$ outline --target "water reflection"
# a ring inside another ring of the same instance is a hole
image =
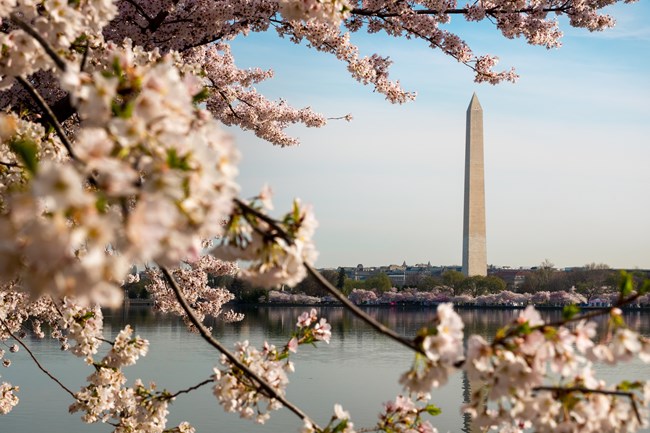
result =
[[[331,345],[320,344],[317,349],[306,347],[295,356],[296,370],[291,379],[287,396],[323,424],[332,413],[333,402],[339,402],[351,412],[356,425],[362,427],[374,424],[382,403],[394,398],[400,391],[398,376],[409,367],[414,356],[398,344],[380,335],[341,307],[316,307],[320,314],[331,322],[333,335]],[[152,341],[149,356],[125,370],[131,384],[135,378],[157,382],[159,386],[173,391],[195,384],[210,376],[219,356],[197,336],[188,333],[182,321],[175,317],[155,315],[148,307],[132,307],[126,311],[105,312],[105,332],[113,337],[126,323],[132,324],[139,335]],[[21,387],[21,402],[11,414],[0,418],[1,433],[27,432],[68,433],[109,432],[111,427],[104,425],[85,425],[79,421],[79,416],[66,414],[70,402],[62,392],[36,369],[22,350],[14,356],[12,368],[2,370],[3,379]],[[296,432],[302,423],[285,410],[273,415],[268,426],[258,426],[222,411],[208,387],[178,399],[171,408],[170,424],[188,420],[201,432],[235,433]],[[210,322],[215,335],[230,348],[235,341],[247,339],[258,346],[265,340],[277,345],[285,344],[295,327],[296,318],[305,307],[239,307],[247,316],[241,323],[226,325],[218,321]],[[468,423],[459,412],[459,407],[467,398],[467,381],[461,374],[455,374],[447,386],[432,392],[432,401],[442,407],[443,413],[432,421],[441,432],[467,431]],[[92,371],[79,360],[60,351],[57,343],[51,340],[29,340],[30,345],[51,371],[72,389],[78,389]],[[380,321],[404,335],[411,336],[435,317],[434,308],[398,308],[374,307],[366,310]],[[488,338],[502,325],[514,319],[520,313],[515,310],[459,310],[466,325],[466,334],[476,333]],[[621,381],[626,371],[644,379],[650,375],[650,367],[644,364],[635,364],[632,369],[599,368],[600,375],[608,381]],[[630,326],[650,336],[650,314],[632,311],[625,316]],[[541,312],[545,320],[558,320],[561,314],[558,310]]]

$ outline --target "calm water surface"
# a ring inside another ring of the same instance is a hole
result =
[[[331,321],[333,334],[331,344],[319,344],[318,348],[304,347],[293,357],[297,371],[291,375],[287,397],[322,424],[326,424],[332,413],[333,403],[338,402],[350,411],[356,427],[373,425],[383,402],[393,399],[400,391],[397,378],[410,366],[413,355],[396,343],[378,335],[342,308],[321,306],[319,314]],[[151,342],[149,354],[135,365],[124,369],[130,384],[138,377],[146,382],[155,381],[159,388],[174,391],[186,388],[208,378],[218,361],[218,354],[199,337],[187,332],[182,322],[174,317],[155,315],[147,307],[133,307],[129,310],[105,314],[105,334],[113,337],[127,322],[135,327],[137,333]],[[0,433],[59,433],[108,432],[112,430],[110,426],[99,424],[83,424],[77,414],[67,414],[70,398],[38,370],[22,349],[18,354],[11,354],[12,367],[0,370],[4,380],[20,387],[20,404],[8,415],[0,416]],[[187,420],[200,432],[230,433],[297,432],[302,423],[285,409],[274,413],[264,427],[223,411],[211,393],[210,387],[205,387],[187,395],[180,396],[171,407],[168,427]],[[279,346],[286,342],[294,328],[297,317],[305,307],[261,307],[244,309],[246,317],[242,323],[227,325],[217,322],[213,323],[215,335],[229,347],[236,341],[246,339],[258,347],[266,340]],[[73,391],[78,390],[92,370],[79,359],[60,350],[56,341],[27,338],[27,342],[48,369]],[[463,400],[462,376],[456,373],[445,387],[432,392],[432,401],[442,408],[443,413],[432,421],[439,431],[461,432],[464,421],[458,410]],[[375,308],[367,311],[404,335],[412,335],[435,316],[434,309]],[[489,338],[499,326],[519,315],[515,310],[461,310],[467,333],[476,333]],[[646,379],[650,376],[650,366],[639,362],[618,367],[598,366],[599,375],[609,382],[635,378]],[[636,312],[625,315],[628,325],[650,336],[650,313]],[[559,311],[547,311],[542,313],[548,320],[559,319]]]

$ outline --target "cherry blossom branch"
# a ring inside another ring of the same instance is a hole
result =
[[[609,307],[592,311],[581,315],[577,315],[571,318],[545,324],[537,326],[538,328],[545,327],[555,327],[562,326],[568,323],[584,320],[587,320],[601,315],[610,314],[613,309],[622,307],[634,301],[642,295],[638,293],[626,298],[620,299],[613,305]]]
[[[21,167],[18,163],[12,162],[10,162],[0,161],[0,165],[8,167]]]
[[[220,352],[237,368],[257,383],[259,387],[270,397],[277,400],[301,419],[310,422],[317,430],[321,430],[311,419],[311,418],[300,409],[277,392],[267,383],[238,359],[217,340],[212,336],[210,332],[196,316],[182,293],[182,292],[169,270],[165,267],[161,266],[160,268],[163,274],[170,285],[178,301],[189,318],[191,323],[196,327],[203,339]]]
[[[390,328],[382,324],[364,312],[352,302],[342,293],[328,281],[312,266],[307,263],[302,263],[309,273],[318,281],[320,285],[344,305],[350,311],[377,331],[382,334],[389,337],[410,349],[421,354],[425,355],[423,349],[412,340],[400,335]]]
[[[407,32],[428,42],[433,46],[441,50],[444,54],[448,55],[472,70],[472,71],[483,76],[486,76],[486,74],[480,71],[474,66],[471,63],[471,61],[476,61],[476,56],[474,56],[473,60],[468,61],[464,61],[460,59],[458,55],[446,49],[438,42],[431,37],[424,34],[416,30],[406,26],[401,23],[397,23],[401,29]],[[383,17],[381,17],[384,22],[389,22]]]
[[[72,145],[59,122],[47,103],[35,88],[24,78],[19,75],[16,79],[30,95],[35,102],[43,112],[46,119],[52,126],[55,130],[61,141],[72,159],[79,160],[72,148]]]
[[[579,387],[561,387],[540,386],[532,388],[533,392],[541,391],[548,391],[553,393],[557,398],[557,396],[570,394],[574,392],[584,394],[600,394],[614,396],[619,396],[628,397],[632,403],[632,407],[635,413],[637,419],[641,424],[642,419],[637,406],[636,397],[634,393],[628,391],[608,390],[604,390]]]
[[[549,328],[555,328],[563,326],[569,323],[576,322],[589,319],[603,315],[611,314],[614,309],[619,308],[631,303],[643,295],[640,293],[636,293],[626,298],[621,295],[616,303],[610,307],[594,310],[587,313],[577,315],[569,318],[563,319],[553,322],[545,323],[531,327],[530,330],[537,330]],[[504,341],[520,333],[522,331],[516,326],[509,328],[504,334],[495,338],[491,344],[494,347],[498,346]]]
[[[382,18],[386,18],[406,16],[410,14],[421,15],[464,15],[470,13],[469,9],[465,8],[439,10],[431,9],[411,9],[408,13],[398,12],[383,12],[375,10],[369,10],[361,8],[354,8],[350,13],[355,15]],[[571,9],[566,2],[563,6],[544,8],[526,8],[511,10],[506,10],[496,7],[486,9],[485,13],[489,15],[495,15],[509,13],[520,14],[538,12],[567,12]]]
[[[149,23],[153,20],[146,12],[136,1],[132,0],[126,0],[127,4],[128,3],[135,8],[138,13]]]
[[[74,400],[78,400],[77,399],[74,393],[46,369],[42,365],[35,356],[28,346],[17,336],[12,333],[9,327],[3,319],[0,319],[0,322],[3,326],[9,335],[21,345],[28,353],[39,369],[60,386],[64,390],[73,397]]]
[[[425,354],[421,347],[412,340],[400,335],[390,328],[384,325],[364,312],[328,281],[314,268],[309,264],[303,261],[303,265],[309,274],[313,276],[320,285],[331,294],[356,316],[380,333],[394,340],[412,350],[421,354]],[[234,200],[243,213],[252,215],[268,224],[273,231],[272,236],[280,237],[289,243],[293,243],[293,239],[279,226],[275,220],[238,199]]]
[[[185,394],[197,389],[207,384],[214,382],[215,381],[211,378],[203,381],[198,384],[183,390],[178,391],[174,394],[170,394],[167,398],[172,399],[176,397],[181,394]]]
[[[27,23],[20,19],[16,13],[12,13],[10,16],[12,22],[36,40],[50,57],[56,65],[61,71],[66,71],[67,65],[63,59],[59,56],[51,45],[31,26]]]

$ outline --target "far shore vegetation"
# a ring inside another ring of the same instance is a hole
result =
[[[452,302],[457,305],[496,306],[522,306],[530,304],[541,306],[563,306],[573,304],[595,307],[605,307],[615,302],[619,292],[618,285],[622,271],[613,269],[603,264],[591,264],[568,270],[557,270],[550,262],[546,261],[536,268],[507,273],[506,278],[501,278],[498,271],[491,272],[488,276],[477,276],[467,277],[452,268],[434,276],[424,273],[410,277],[404,285],[396,286],[386,273],[380,272],[361,281],[348,278],[343,268],[321,270],[322,275],[333,285],[338,288],[354,302],[361,305],[388,305],[403,304],[430,305],[445,302]],[[268,303],[299,304],[321,304],[334,303],[312,276],[308,277],[294,287],[283,287],[277,290],[269,290],[256,287],[241,279],[231,276],[214,276],[208,275],[208,285],[212,287],[224,287],[235,295],[235,302],[247,304]],[[146,287],[148,282],[147,275],[143,271],[139,281],[123,286],[130,299],[149,299]],[[650,296],[640,297],[633,307],[642,308],[650,307]],[[637,283],[648,277],[648,271],[629,271]]]

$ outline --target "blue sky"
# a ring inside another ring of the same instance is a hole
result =
[[[320,255],[317,266],[325,267],[403,263],[461,264],[465,111],[474,91],[484,108],[488,264],[533,267],[547,258],[560,267],[597,262],[616,267],[650,267],[650,5],[647,1],[608,9],[618,22],[615,28],[598,34],[564,26],[563,47],[556,51],[527,45],[522,40],[506,40],[487,23],[469,24],[455,17],[449,29],[458,31],[476,53],[499,55],[503,69],[514,66],[521,77],[516,84],[476,85],[469,69],[419,42],[359,33],[352,35],[363,54],[389,55],[394,61],[390,76],[419,94],[415,102],[393,106],[379,94],[351,79],[342,63],[329,56],[276,37],[274,33],[256,34],[234,41],[233,50],[238,66],[272,68],[276,76],[257,87],[269,98],[284,98],[293,106],[309,106],[331,118],[352,112],[353,122],[333,121],[321,129],[293,127],[288,131],[302,140],[299,147],[282,149],[257,139],[253,134],[231,129],[243,154],[239,180],[244,198],[255,195],[265,183],[273,188],[277,211],[287,209],[294,196],[313,205],[320,225],[315,239]]]

